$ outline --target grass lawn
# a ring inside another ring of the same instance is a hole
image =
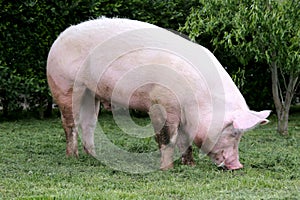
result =
[[[131,174],[115,170],[95,159],[84,154],[80,144],[80,159],[66,158],[65,153],[65,136],[59,118],[44,120],[31,119],[5,122],[0,122],[0,199],[248,199],[300,199],[300,114],[295,114],[291,116],[290,129],[290,137],[279,136],[276,132],[275,118],[271,118],[271,123],[247,133],[243,137],[240,144],[240,160],[244,165],[244,169],[236,171],[226,171],[218,169],[207,157],[199,156],[195,147],[196,167],[182,166],[179,161],[175,161],[175,168],[168,171],[157,171],[141,174]],[[156,150],[157,146],[154,139],[139,139],[126,136],[112,122],[112,116],[108,113],[103,113],[101,124],[109,139],[116,145],[128,151],[139,152]],[[145,124],[149,123],[149,118],[140,118],[137,123]]]

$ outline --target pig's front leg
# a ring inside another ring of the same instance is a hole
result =
[[[192,145],[190,145],[182,154],[181,160],[182,158],[182,164],[186,165],[195,166],[194,157],[193,159],[193,154]]]
[[[186,134],[181,130],[179,130],[178,140],[177,141],[177,145],[181,154],[181,158],[182,164],[186,165],[195,166],[195,163],[193,157],[192,141],[188,135]]]
[[[157,134],[156,132],[156,140],[158,143],[160,149],[161,155],[161,162],[160,169],[163,170],[167,170],[173,168],[174,152],[178,134],[178,126],[173,124],[169,125],[165,125]]]
[[[155,138],[158,144],[161,154],[161,160],[160,169],[165,170],[172,168],[173,168],[173,161],[174,151],[177,139],[179,122],[178,118],[171,114],[167,112],[163,106],[158,104],[155,104],[150,107],[149,113],[153,126],[155,133]]]

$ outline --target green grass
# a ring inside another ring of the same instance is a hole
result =
[[[280,136],[276,133],[275,118],[271,118],[273,122],[245,134],[240,144],[240,160],[244,165],[244,169],[236,171],[222,171],[212,164],[208,157],[199,156],[195,150],[196,167],[183,166],[176,160],[174,169],[167,171],[156,171],[144,174],[131,174],[114,170],[99,161],[84,154],[80,145],[80,159],[65,158],[65,140],[63,130],[59,119],[39,120],[30,119],[0,123],[0,199],[248,199],[300,199],[300,114],[295,114],[291,117],[290,128],[290,136],[286,137]],[[106,112],[102,117],[102,125],[109,139],[122,148],[132,152],[153,151],[158,147],[153,139],[140,139],[129,137],[121,133],[112,122],[112,116]],[[150,122],[148,118],[136,119],[137,123],[145,125]]]

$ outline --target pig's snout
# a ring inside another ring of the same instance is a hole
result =
[[[235,170],[243,168],[243,166],[238,160],[237,162],[228,164],[226,161],[224,161],[220,163],[218,164],[219,163],[215,163],[217,166],[218,167],[230,170]]]
[[[230,170],[235,170],[243,168],[243,166],[238,160],[232,163],[228,163],[228,165],[225,160],[225,164],[224,164],[227,169]]]
[[[208,153],[209,157],[211,157],[214,163],[219,167],[230,170],[235,170],[243,168],[243,165],[240,163],[238,158],[234,158],[233,160],[228,157],[226,158],[224,155],[224,151],[220,152],[222,153],[213,154],[215,153]]]

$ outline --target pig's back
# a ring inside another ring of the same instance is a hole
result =
[[[56,73],[72,79],[74,78],[78,69],[83,63],[87,57],[90,53],[95,48],[100,44],[113,37],[125,32],[137,29],[150,28],[160,28],[154,25],[134,20],[114,18],[107,18],[103,17],[101,18],[84,22],[77,25],[71,26],[61,33],[57,39],[56,39],[51,48],[48,57],[47,72],[54,77]]]

